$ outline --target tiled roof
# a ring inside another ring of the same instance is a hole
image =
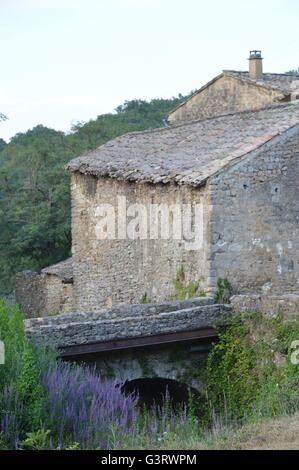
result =
[[[92,175],[139,182],[188,184],[194,186],[200,186],[211,176],[220,170],[233,160],[249,153],[295,125],[299,125],[299,102],[286,103],[262,110],[239,113],[217,117],[176,126],[148,131],[129,133],[110,141],[84,156],[72,160],[66,167],[69,171]]]
[[[283,100],[288,98],[294,93],[299,94],[299,75],[286,74],[282,74],[264,73],[262,80],[256,80],[249,77],[249,72],[241,71],[228,70],[224,70],[221,74],[217,76],[200,88],[193,93],[184,101],[179,104],[168,113],[168,117],[172,114],[178,109],[182,107],[196,95],[200,94],[204,90],[210,87],[211,85],[224,76],[228,76],[236,78],[256,86],[264,88],[268,90],[274,90],[282,94],[281,99]]]
[[[250,78],[248,72],[232,71],[227,70],[222,73],[228,75],[235,76],[245,80],[259,85],[267,88],[271,88],[280,91],[286,95],[289,95],[297,90],[299,94],[299,75],[283,74],[263,73],[263,80],[255,80]]]

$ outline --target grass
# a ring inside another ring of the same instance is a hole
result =
[[[286,416],[270,420],[264,420],[255,423],[245,425],[238,428],[230,427],[223,428],[205,436],[165,436],[164,440],[154,449],[173,450],[295,450],[299,449],[299,412],[291,416]]]

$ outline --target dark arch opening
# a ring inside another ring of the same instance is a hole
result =
[[[149,408],[154,405],[162,407],[165,402],[166,398],[173,409],[184,406],[188,407],[191,401],[195,405],[196,409],[200,409],[200,405],[203,401],[202,396],[198,390],[185,384],[174,380],[162,378],[141,378],[136,380],[126,381],[122,386],[122,391],[126,394],[134,394],[138,395],[138,405]]]

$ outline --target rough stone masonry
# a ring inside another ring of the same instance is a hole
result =
[[[97,312],[120,303],[138,303],[144,298],[158,303],[175,295],[174,279],[179,271],[183,270],[185,283],[200,283],[202,290],[209,294],[216,293],[218,277],[227,278],[238,295],[250,293],[276,295],[297,293],[299,280],[299,215],[298,171],[299,165],[299,103],[297,99],[299,77],[281,74],[263,74],[259,63],[249,72],[225,72],[194,95],[172,115],[184,112],[183,124],[144,132],[134,132],[121,136],[70,162],[67,167],[71,174],[72,212],[72,275],[68,285],[62,277],[50,271],[39,274],[25,273],[17,276],[17,299],[28,316],[34,316],[36,310],[39,316],[72,311]],[[203,242],[200,248],[186,251],[183,239],[141,238],[132,240],[127,237],[105,240],[97,238],[98,209],[101,204],[110,205],[118,216],[117,200],[119,196],[125,197],[129,205],[142,204],[146,209],[153,205],[201,205],[203,209],[202,230]],[[253,51],[252,60],[262,61],[260,51]]]
[[[236,292],[294,293],[298,290],[299,268],[299,200],[298,196],[299,140],[299,105],[293,103],[255,112],[241,113],[156,131],[129,134],[103,146],[90,154],[72,161],[68,167],[72,172],[72,201],[74,302],[78,311],[92,311],[121,302],[138,303],[145,292],[152,301],[162,301],[174,293],[173,280],[182,265],[188,282],[201,279],[203,289],[209,293],[215,292],[218,277],[227,278]],[[130,203],[143,203],[147,208],[151,203],[166,204],[189,202],[203,204],[203,243],[200,250],[186,251],[181,240],[133,240],[126,239],[96,240],[97,208],[101,201],[115,206],[118,194],[125,196]]]
[[[59,348],[63,358],[75,360],[79,353],[79,361],[83,360],[97,366],[103,377],[115,380],[121,383],[138,379],[160,377],[181,382],[199,390],[204,389],[207,350],[199,347],[198,342],[182,340],[173,343],[169,340],[163,343],[163,334],[168,334],[180,332],[180,334],[222,326],[232,313],[231,307],[224,305],[214,305],[214,299],[206,297],[183,301],[166,302],[161,304],[135,305],[122,305],[95,313],[77,313],[25,320],[25,324],[27,336],[43,346],[49,344]],[[155,338],[158,345],[153,348],[150,340],[147,347],[141,347],[142,340],[137,350],[130,344],[130,339],[138,339]],[[109,353],[103,354],[96,353],[97,347],[106,345],[108,341],[110,345]],[[117,349],[117,342],[122,339],[129,341],[126,348]],[[82,353],[87,344],[88,352]],[[192,352],[192,344],[197,346]],[[77,348],[74,356],[74,347]]]

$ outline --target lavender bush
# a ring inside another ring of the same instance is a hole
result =
[[[130,447],[147,447],[160,442],[168,435],[189,429],[191,422],[184,409],[181,413],[173,413],[167,399],[163,407],[159,409],[155,407],[151,410],[141,411],[137,405],[137,397],[132,395],[126,396],[121,392],[121,386],[102,379],[96,371],[89,368],[56,361],[56,351],[32,344],[26,339],[21,312],[0,301],[0,327],[1,339],[6,341],[6,364],[0,369],[0,449],[40,448],[59,449],[73,448],[88,449],[122,449]]]
[[[162,406],[153,405],[150,409],[145,409],[139,411],[138,420],[134,428],[134,432],[130,437],[128,444],[130,447],[142,449],[147,448],[151,448],[163,445],[163,443],[171,440],[173,436],[179,435],[183,436],[185,435],[198,434],[200,431],[199,421],[190,408],[188,412],[186,404],[178,407],[174,411],[170,398],[166,392]]]
[[[18,418],[23,412],[24,408],[23,404],[14,390],[12,386],[8,386],[4,388],[0,394],[1,409],[0,410],[0,442],[2,447],[7,448],[17,448],[18,446],[19,438],[22,433],[21,424]]]
[[[46,398],[44,409],[46,420],[46,425],[56,438],[58,447],[63,448],[74,443],[78,443],[82,449],[109,449],[123,446],[126,439],[132,432],[137,419],[136,397],[122,395],[120,388],[116,384],[102,380],[96,372],[89,369],[71,365],[61,362],[49,369],[42,377],[42,383],[46,391]]]

